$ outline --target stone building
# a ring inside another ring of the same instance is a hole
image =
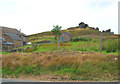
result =
[[[68,32],[63,32],[60,37],[60,42],[66,42],[71,40],[72,39],[72,35]]]
[[[6,51],[10,51],[13,47],[13,43],[9,42],[7,42],[4,38],[0,37],[0,51],[3,51],[1,50]]]
[[[14,29],[14,28],[3,27],[3,26],[0,26],[0,31],[3,31],[1,32],[1,38],[2,38],[2,40],[4,40],[2,41],[2,48],[4,49],[5,47],[6,49],[10,47],[12,49],[13,48],[21,47],[23,45],[23,41],[25,41],[26,43],[28,42],[28,36],[22,33],[20,33],[20,31],[17,30],[17,29]],[[23,40],[23,38],[25,39]],[[3,41],[5,41],[3,42]]]

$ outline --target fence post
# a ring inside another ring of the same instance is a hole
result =
[[[102,33],[100,33],[100,52],[102,52]]]
[[[58,50],[60,50],[60,42],[59,41],[60,37],[58,35]]]

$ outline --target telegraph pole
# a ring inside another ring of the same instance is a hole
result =
[[[21,30],[20,28],[20,33],[21,39],[22,51],[23,53],[23,40]]]

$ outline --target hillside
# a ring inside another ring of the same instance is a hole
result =
[[[118,75],[118,36],[113,34],[110,32],[101,32],[102,34],[102,52],[100,52],[100,35],[99,37],[100,32],[97,28],[95,29],[91,27],[82,28],[82,26],[78,27],[79,26],[75,27],[69,28],[65,30],[62,30],[62,32],[68,32],[72,34],[73,36],[72,40],[71,40],[67,42],[60,42],[60,50],[58,50],[58,45],[56,41],[55,42],[55,38],[50,31],[31,35],[29,35],[30,39],[31,45],[25,45],[24,48],[24,52],[10,53],[1,53],[4,54],[2,58],[2,68],[3,78],[17,78],[29,80],[58,81],[117,81],[120,74],[120,72]],[[41,43],[41,41],[43,41],[51,41],[47,43]]]
[[[99,38],[100,31],[96,29],[93,29],[92,27],[82,28],[81,28],[79,26],[75,27],[69,28],[65,30],[61,30],[61,32],[68,32],[73,35],[73,38],[78,37],[82,37],[95,38]],[[31,43],[37,42],[45,40],[53,40],[54,38],[54,36],[53,36],[51,31],[47,31],[49,32],[44,32],[35,34],[29,35],[30,38],[29,39]],[[108,38],[106,39],[112,39],[117,38],[117,36],[113,34],[109,33],[106,33],[102,32],[103,38],[104,39]]]

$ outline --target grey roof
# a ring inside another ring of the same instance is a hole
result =
[[[11,28],[0,26],[0,29],[5,33],[11,33],[16,34],[20,34],[20,31],[16,30],[18,29],[12,28]]]
[[[14,44],[10,42],[6,42],[2,44],[12,45]]]
[[[15,34],[8,33],[4,33],[7,35],[13,40],[22,40],[19,35]]]
[[[24,37],[28,37],[29,36],[23,33],[21,33]]]
[[[71,36],[73,35],[68,32],[62,32],[69,35],[70,36]]]

